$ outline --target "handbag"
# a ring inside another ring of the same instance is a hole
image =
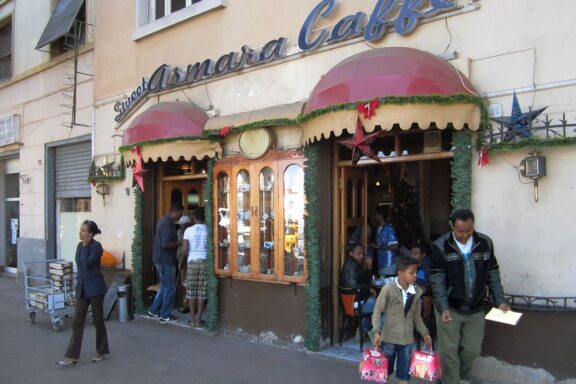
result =
[[[425,346],[423,350],[413,352],[409,372],[411,376],[433,382],[442,378],[441,359],[440,353],[432,350],[431,348],[427,351]]]
[[[388,361],[385,355],[380,352],[377,348],[371,349],[367,348],[364,349],[362,359],[359,365],[359,371],[361,380],[383,383],[388,383]]]

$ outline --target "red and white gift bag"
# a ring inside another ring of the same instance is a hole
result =
[[[409,373],[412,377],[416,377],[433,382],[441,379],[442,375],[440,354],[438,352],[430,351],[415,351],[412,355]]]
[[[388,383],[388,361],[384,354],[383,354],[376,349],[364,349],[362,361],[360,362],[359,369],[361,380],[383,383]]]

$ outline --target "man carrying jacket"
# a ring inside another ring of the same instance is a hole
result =
[[[474,231],[474,215],[469,209],[461,209],[453,212],[450,219],[451,231],[437,239],[432,245],[431,256],[430,279],[436,312],[436,318],[439,350],[443,357],[443,384],[457,384],[469,379],[472,362],[480,355],[484,332],[484,317],[483,304],[488,289],[495,305],[503,311],[509,310],[504,297],[498,265],[494,252],[492,241],[488,236]]]

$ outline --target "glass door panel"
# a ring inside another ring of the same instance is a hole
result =
[[[237,192],[236,196],[237,208],[236,217],[237,215],[237,265],[237,271],[241,273],[251,273],[251,260],[250,256],[251,248],[251,226],[250,226],[252,214],[250,204],[250,190],[251,192],[250,177],[248,171],[243,169],[238,172],[236,186]]]
[[[259,238],[260,274],[272,275],[275,273],[274,266],[275,266],[274,259],[274,208],[275,210],[274,202],[275,182],[273,170],[268,167],[264,167],[259,174]]]
[[[304,276],[304,261],[305,257],[304,248],[304,209],[305,205],[304,184],[304,173],[302,167],[298,165],[293,164],[286,167],[283,176],[284,195],[283,199],[284,211],[283,213],[284,217],[284,275],[297,277]]]
[[[226,272],[230,271],[230,208],[229,194],[230,182],[229,175],[225,172],[219,172],[217,179],[217,199],[216,203],[217,209],[217,218],[216,216],[217,228],[216,233],[218,246],[217,247],[217,269],[226,271]]]

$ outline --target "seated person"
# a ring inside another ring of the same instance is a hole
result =
[[[418,262],[417,277],[416,284],[424,290],[422,297],[422,317],[425,322],[431,320],[432,314],[432,292],[429,280],[430,262],[429,258],[427,256],[427,248],[426,244],[422,242],[418,242],[417,245],[413,246],[410,251],[411,257]]]
[[[340,285],[344,288],[350,288],[356,290],[358,300],[362,302],[362,313],[367,314],[372,313],[375,302],[376,291],[370,287],[371,269],[372,260],[370,257],[364,258],[364,247],[360,244],[353,244],[349,246],[349,251],[342,270],[340,280]]]

